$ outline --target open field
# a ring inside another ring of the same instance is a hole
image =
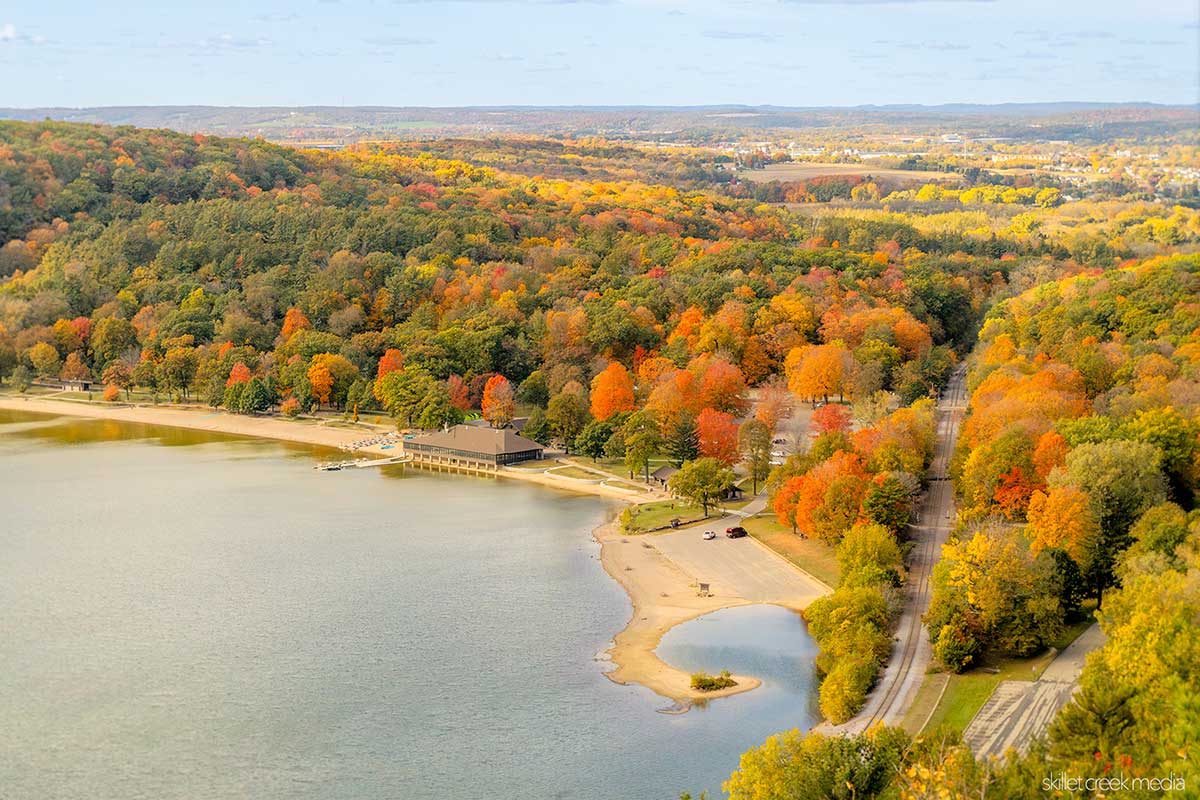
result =
[[[762,169],[740,172],[739,177],[758,183],[774,181],[800,181],[823,176],[868,176],[921,183],[961,183],[963,179],[959,174],[928,171],[905,170],[885,167],[877,164],[845,164],[796,162],[772,164]]]

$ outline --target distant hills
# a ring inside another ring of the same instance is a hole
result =
[[[364,140],[444,136],[522,134],[701,141],[750,137],[759,132],[851,127],[926,132],[953,130],[1018,138],[1106,138],[1133,133],[1169,133],[1197,125],[1197,107],[1131,103],[1036,103],[915,105],[901,104],[842,107],[795,107],[728,105],[675,107],[659,106],[582,106],[574,107],[510,106],[443,108],[358,106],[252,107],[192,106],[120,106],[85,108],[0,108],[1,118],[34,121],[48,119],[263,138],[281,142],[318,141],[341,144]]]

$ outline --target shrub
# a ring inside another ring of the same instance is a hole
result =
[[[114,402],[119,398],[120,390],[118,386],[110,383],[105,387],[102,398],[105,402]]]
[[[633,529],[634,517],[631,507],[627,507],[622,510],[619,518],[622,529],[626,531],[630,531]]]
[[[834,724],[840,724],[852,718],[862,706],[869,690],[874,681],[877,669],[877,662],[865,658],[852,656],[838,661],[822,682],[819,694],[820,709],[825,717]]]
[[[810,632],[820,649],[815,663],[825,675],[820,692],[821,712],[833,722],[840,723],[853,716],[862,705],[879,667],[891,652],[890,611],[880,584],[868,586],[842,586],[832,594],[815,600],[805,612]]]
[[[285,417],[294,418],[300,414],[301,408],[299,401],[292,397],[284,399],[280,406],[280,411]]]
[[[26,393],[30,387],[34,376],[31,370],[22,364],[14,369],[11,376],[15,387],[20,393]]]
[[[224,406],[229,412],[236,413],[240,412],[241,408],[241,399],[245,389],[246,384],[238,382],[227,386],[224,393]]]
[[[703,672],[695,673],[691,676],[691,685],[693,689],[706,692],[715,691],[731,687],[737,685],[735,680],[731,676],[728,670],[722,670],[718,676],[713,676]]]
[[[947,668],[957,673],[961,673],[977,659],[981,650],[981,644],[969,622],[962,615],[955,614],[938,630],[936,640],[933,647],[933,653]]]
[[[724,787],[730,800],[763,800],[767,798],[826,798],[830,800],[865,800],[886,793],[901,770],[910,747],[910,739],[902,729],[878,725],[859,735],[829,736],[818,733],[803,733],[795,729],[768,737],[762,745],[743,754],[738,767]]]
[[[884,525],[859,523],[849,530],[837,548],[837,558],[842,575],[841,586],[863,586],[880,583],[896,586],[901,585],[903,570],[903,556],[893,534]]]

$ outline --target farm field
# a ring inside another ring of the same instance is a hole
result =
[[[827,176],[869,176],[894,180],[903,180],[915,183],[937,183],[958,184],[962,182],[962,175],[929,171],[907,170],[883,167],[877,164],[848,164],[804,162],[771,164],[762,169],[744,171],[739,173],[740,177],[753,182],[762,183],[773,181],[798,181]]]

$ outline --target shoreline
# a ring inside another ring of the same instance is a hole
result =
[[[751,676],[732,674],[737,685],[716,691],[702,692],[690,687],[691,674],[665,662],[654,652],[668,630],[682,623],[721,609],[755,604],[743,598],[730,595],[699,596],[690,577],[655,548],[642,546],[641,541],[646,535],[629,536],[621,533],[615,520],[609,520],[595,529],[592,536],[601,546],[600,560],[605,571],[626,591],[632,606],[630,619],[614,639],[606,653],[614,666],[604,675],[620,685],[639,684],[678,705],[664,713],[684,713],[694,703],[738,694],[758,688],[762,680]]]
[[[603,570],[625,590],[632,607],[630,619],[616,635],[606,653],[614,667],[603,674],[618,685],[638,684],[677,704],[662,713],[685,713],[693,704],[751,691],[761,686],[761,679],[745,675],[733,675],[736,686],[705,693],[691,688],[691,674],[660,660],[655,651],[665,633],[675,626],[717,610],[759,603],[731,593],[714,592],[710,597],[699,597],[695,583],[687,573],[653,546],[641,546],[650,540],[644,535],[624,535],[612,517],[591,532],[600,547],[600,559]],[[111,404],[0,394],[0,409],[42,414],[164,426],[342,449],[378,429],[366,426],[356,429],[269,417],[242,416],[210,409]],[[494,476],[535,483],[550,488],[621,501],[626,504],[661,499],[660,491],[635,494],[602,484],[549,475],[544,472],[504,468]],[[372,445],[352,452],[386,457],[391,454]],[[803,607],[785,603],[774,603],[801,612]]]
[[[79,400],[66,400],[35,396],[0,394],[0,409],[59,416],[67,416],[171,427],[341,449],[381,431],[379,427],[363,424],[358,428],[332,426],[323,422],[289,420],[273,416],[248,416],[207,408],[185,408],[177,406],[149,406],[121,403],[103,404]],[[662,499],[661,493],[654,490],[636,493],[594,482],[505,467],[492,474],[477,476],[515,479],[575,493],[625,501]],[[375,445],[355,449],[350,453],[385,458],[393,454]]]

